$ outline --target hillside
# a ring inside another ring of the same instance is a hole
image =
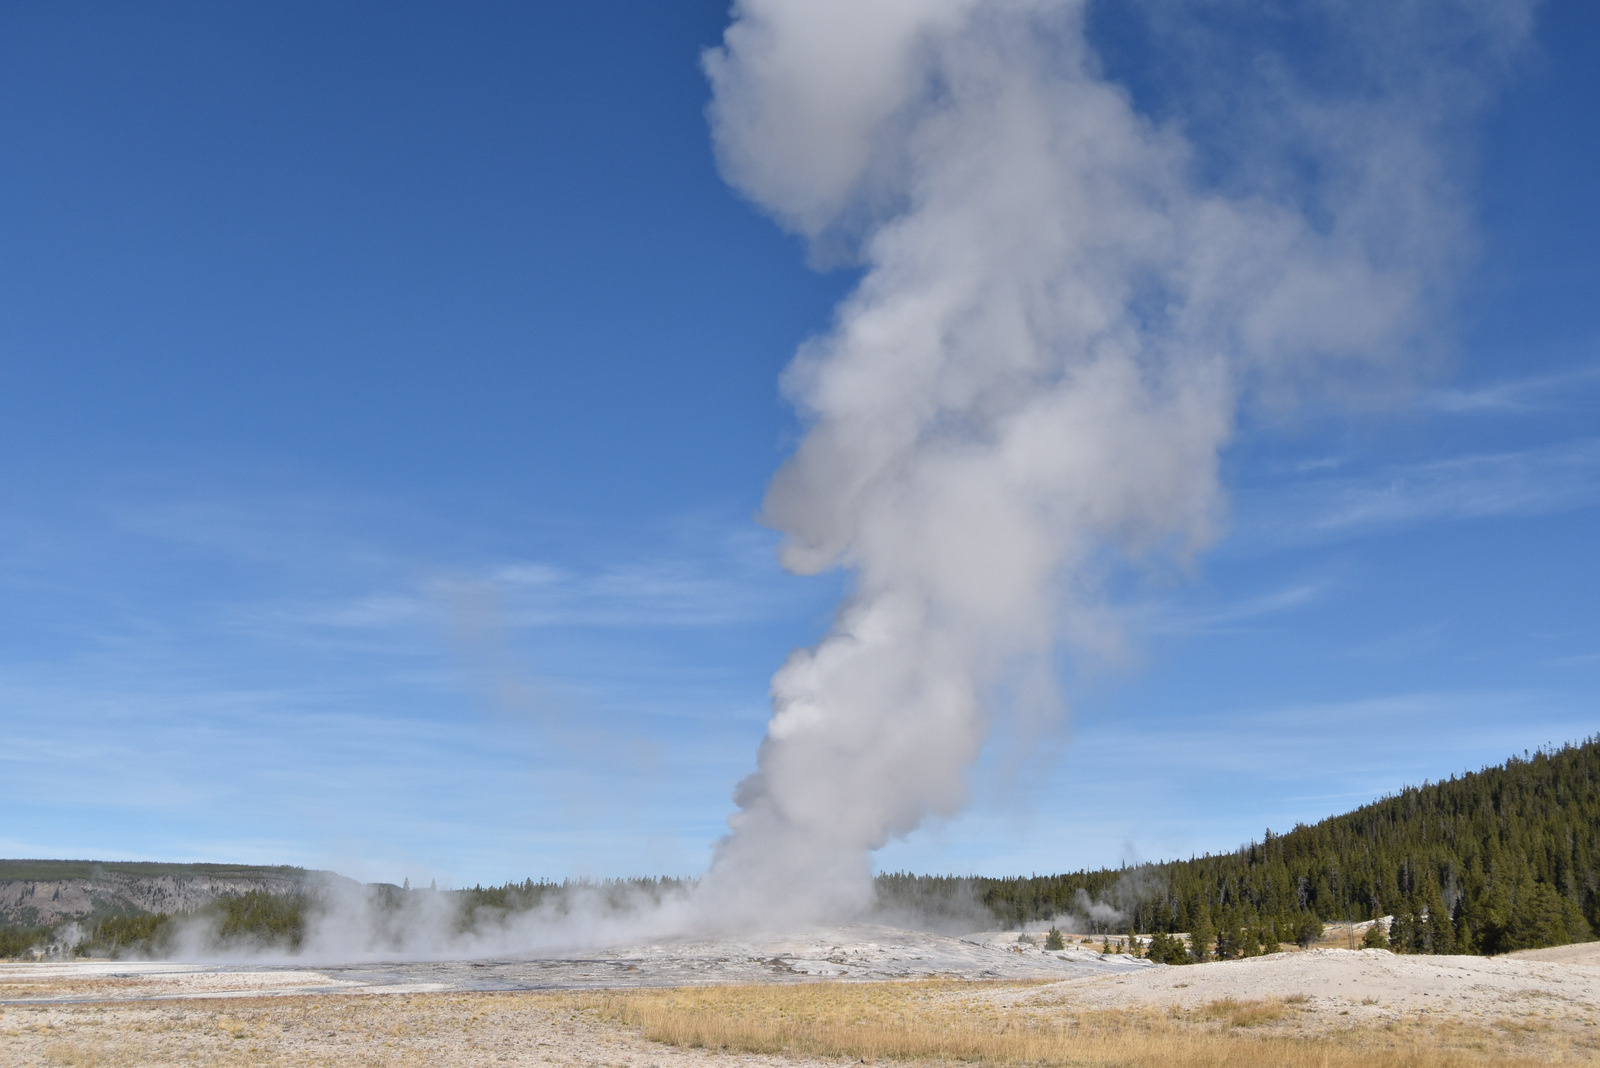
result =
[[[297,867],[208,864],[181,864],[48,860],[0,860],[0,927],[50,927],[65,921],[112,915],[171,913],[199,908],[221,898],[259,891],[277,895],[297,893],[310,878],[332,873],[314,873]]]
[[[157,957],[172,953],[182,930],[214,952],[297,951],[313,925],[330,923],[345,931],[353,924],[376,944],[403,956],[409,938],[420,938],[436,949],[438,939],[469,935],[540,907],[558,915],[579,904],[599,915],[620,915],[684,892],[688,882],[672,878],[536,881],[454,890],[420,889],[383,883],[360,884],[331,872],[285,867],[155,864],[113,864],[73,861],[0,861],[0,876],[31,876],[0,881],[0,957],[120,956]]]
[[[1359,920],[1393,914],[1395,949],[1441,953],[1492,953],[1590,940],[1600,928],[1600,736],[1577,744],[1512,758],[1502,765],[1402,791],[1351,812],[1275,835],[1228,853],[1128,868],[1006,879],[886,875],[879,878],[880,898],[914,907],[973,898],[1009,925],[1075,913],[1100,930],[1151,932],[1202,931],[1223,935],[1224,951],[1297,936],[1310,920]]]

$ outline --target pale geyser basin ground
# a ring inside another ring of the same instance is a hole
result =
[[[85,961],[0,964],[0,1002],[162,998],[321,993],[400,993],[574,989],[833,980],[900,980],[934,978],[1037,980],[1130,973],[1154,966],[1122,955],[1103,956],[1086,945],[1054,953],[1018,941],[1014,933],[986,933],[957,937],[856,924],[788,936],[671,940],[585,951],[470,959],[408,960],[192,962]]]
[[[1184,967],[1159,966],[1078,946],[1053,954],[998,933],[959,938],[859,925],[786,937],[659,942],[583,954],[355,964],[80,961],[0,965],[0,1064],[228,1063],[295,1064],[575,1064],[617,1066],[813,1063],[817,1058],[664,1046],[616,1023],[572,1009],[569,997],[609,989],[941,979],[956,982],[952,995],[1008,1013],[1158,1010],[1180,1020],[1221,1003],[1290,998],[1295,1012],[1277,1031],[1314,1038],[1364,1028],[1479,1026],[1517,1032],[1518,1052],[1559,1063],[1600,1063],[1600,943],[1491,958],[1400,956],[1377,950],[1320,949]]]

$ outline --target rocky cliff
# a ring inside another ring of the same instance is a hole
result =
[[[195,865],[80,861],[28,861],[0,860],[0,925],[51,926],[66,920],[110,913],[169,913],[201,906],[223,897],[260,889],[278,894],[297,891],[309,882],[332,874],[285,866],[274,867],[201,864]]]

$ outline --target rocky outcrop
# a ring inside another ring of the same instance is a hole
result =
[[[0,925],[52,926],[67,920],[112,912],[139,913],[170,913],[199,907],[226,896],[257,890],[291,894],[323,874],[296,868],[234,868],[208,871],[198,866],[171,865],[169,871],[151,871],[157,865],[86,865],[81,877],[51,878],[3,878],[8,873],[0,866]]]

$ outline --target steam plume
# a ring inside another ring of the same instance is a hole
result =
[[[853,257],[864,274],[828,332],[802,346],[784,380],[809,429],[770,487],[764,516],[785,535],[782,563],[800,574],[847,567],[856,583],[826,638],[791,657],[773,679],[773,719],[699,897],[725,918],[752,900],[790,915],[837,916],[867,903],[872,850],[964,805],[965,774],[1006,709],[1053,705],[1053,657],[1060,644],[1093,649],[1109,641],[1095,609],[1107,570],[1133,562],[1188,558],[1217,537],[1226,516],[1218,462],[1245,404],[1275,405],[1321,384],[1381,381],[1412,360],[1467,243],[1449,156],[1460,119],[1482,95],[1478,73],[1502,61],[1526,32],[1530,3],[1303,4],[1304,31],[1321,44],[1303,74],[1270,56],[1207,74],[1186,108],[1182,92],[1159,122],[1105,75],[1085,36],[1086,3],[1071,0],[737,0],[723,46],[706,54],[714,138],[724,176],[827,261]],[[1233,58],[1213,14],[1285,15],[1277,5],[1166,4],[1149,9],[1155,40],[1191,49],[1168,79]]]

